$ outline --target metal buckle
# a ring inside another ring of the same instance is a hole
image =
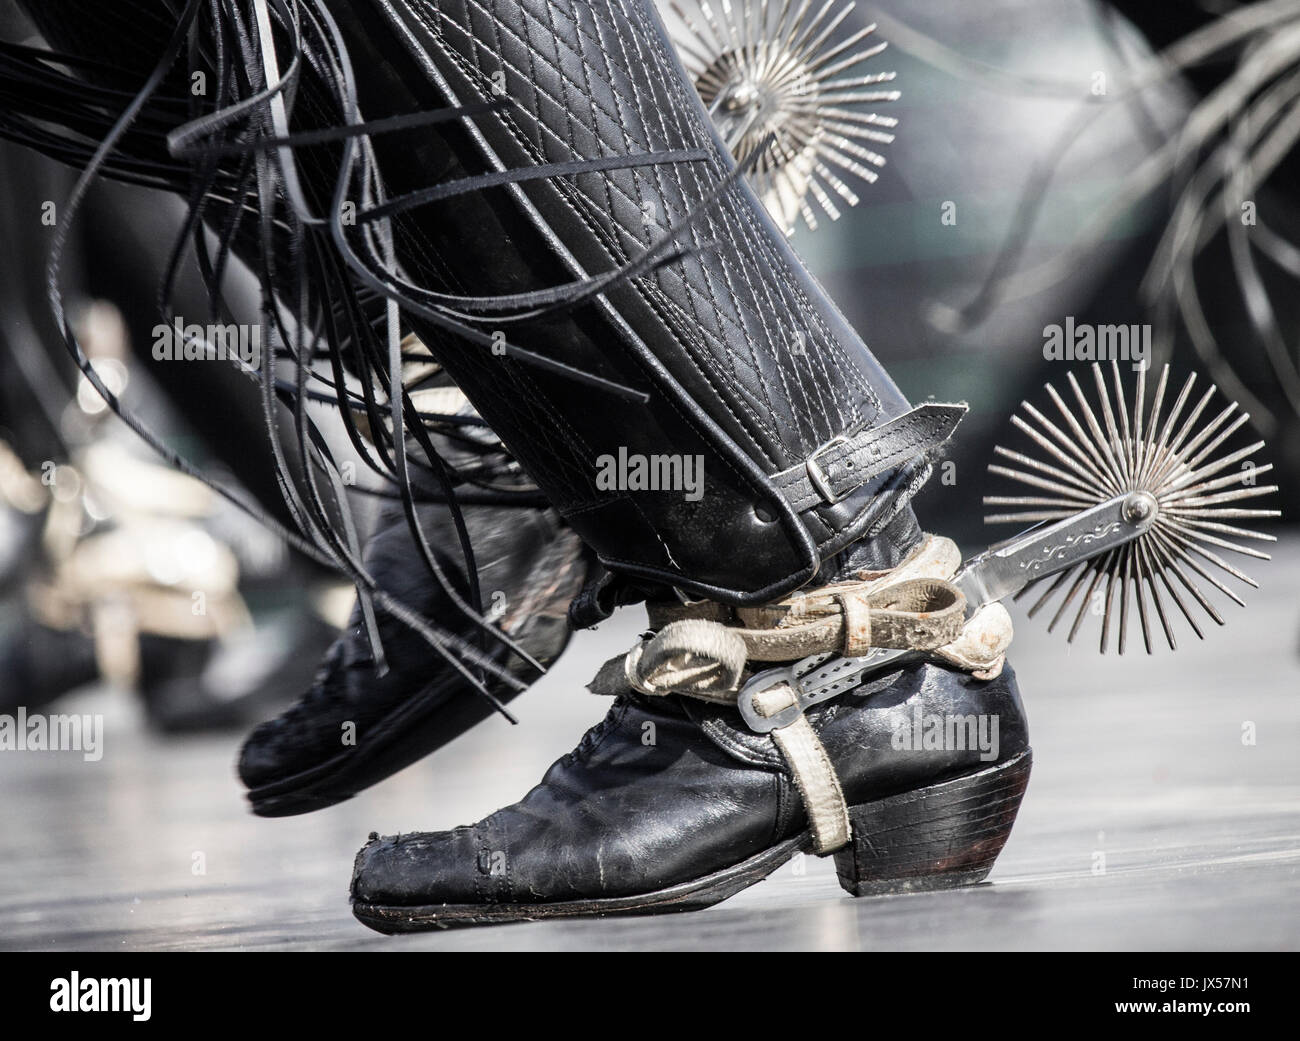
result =
[[[845,435],[838,435],[815,450],[808,458],[805,465],[809,480],[815,490],[827,504],[832,505],[841,501],[852,489],[847,489],[843,495],[835,495],[830,486],[828,476],[817,461],[818,456],[838,444],[849,444],[849,438]]]
[[[810,707],[857,686],[865,676],[914,652],[885,648],[874,648],[865,655],[849,658],[829,652],[808,657],[792,665],[765,670],[754,675],[740,690],[736,705],[747,726],[754,732],[767,733],[792,723]],[[772,717],[760,715],[752,702],[757,694],[783,684],[790,686],[795,696],[796,702]]]
[[[830,658],[831,654],[825,653],[804,659],[792,665],[765,670],[756,674],[744,684],[738,695],[737,706],[747,726],[756,733],[766,733],[795,722],[805,709],[805,693],[801,684],[802,677]],[[796,702],[774,716],[762,716],[752,702],[756,695],[781,685],[788,685],[794,693]]]

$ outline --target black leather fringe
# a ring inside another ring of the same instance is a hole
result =
[[[687,255],[678,239],[763,152],[735,168],[678,228],[612,271],[540,291],[482,298],[435,291],[408,280],[395,257],[393,220],[411,208],[508,184],[612,168],[705,160],[705,152],[651,153],[483,173],[389,198],[371,144],[373,137],[437,123],[483,119],[511,101],[448,107],[366,122],[345,40],[326,3],[313,0],[33,0],[28,10],[56,50],[0,43],[0,134],[81,169],[77,184],[62,208],[48,267],[49,301],[72,357],[108,406],[174,466],[203,481],[275,530],[298,550],[347,574],[358,589],[376,656],[383,662],[373,610],[377,605],[420,632],[436,652],[508,716],[486,687],[488,675],[521,690],[525,685],[485,649],[489,640],[543,670],[512,638],[485,620],[462,504],[543,508],[541,493],[521,481],[499,443],[486,442],[475,417],[421,415],[403,381],[404,316],[415,315],[460,340],[628,398],[644,400],[644,394],[501,340],[501,327],[565,311]],[[90,365],[64,312],[60,275],[70,231],[89,186],[102,177],[175,193],[187,201],[187,217],[170,254],[158,305],[163,322],[172,323],[169,302],[185,262],[196,265],[206,284],[212,315],[229,320],[223,289],[233,257],[252,268],[262,293],[262,358],[257,368],[240,365],[260,396],[266,436],[295,529],[287,530],[244,496],[208,478],[121,406]],[[479,635],[473,641],[409,610],[381,589],[364,565],[340,469],[307,409],[308,402],[332,403],[357,454],[401,501],[423,564]],[[451,574],[420,529],[416,504],[445,502],[454,518],[464,565],[463,574]],[[292,410],[295,468],[279,431],[284,408]]]

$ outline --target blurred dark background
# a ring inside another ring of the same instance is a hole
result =
[[[1239,47],[1124,100],[1125,87],[1152,56],[1237,5],[1178,1],[1101,3],[1090,0],[991,0],[977,5],[941,0],[882,0],[854,12],[859,25],[874,21],[890,45],[871,68],[896,70],[900,100],[879,109],[901,120],[879,180],[862,191],[863,203],[811,233],[801,225],[792,241],[911,399],[967,400],[972,408],[952,446],[956,485],[929,484],[918,508],[941,510],[943,522],[970,547],[1010,533],[985,531],[980,499],[989,489],[983,473],[995,442],[1011,431],[1007,420],[1022,397],[1042,403],[1044,382],[1063,384],[1067,366],[1082,376],[1085,363],[1046,362],[1043,329],[1072,315],[1078,325],[1152,324],[1158,364],[1170,361],[1174,387],[1193,369],[1236,399],[1230,380],[1194,349],[1180,321],[1143,298],[1139,289],[1174,209],[1176,178],[1139,197],[1095,237],[1087,234],[1101,210],[1126,193],[1134,171],[1180,131],[1197,105],[1229,75],[1242,56]],[[1247,315],[1222,232],[1206,246],[1195,266],[1200,303],[1223,351],[1222,363],[1263,407],[1244,401],[1278,471],[1284,517],[1294,517],[1300,498],[1300,425]],[[1254,198],[1261,220],[1289,239],[1300,238],[1297,158],[1293,153]],[[1264,260],[1260,265],[1294,360],[1300,340],[1300,313],[1294,275]],[[1001,273],[1014,275],[1066,255],[1066,276],[1033,291],[983,292],[1010,245],[1015,262]],[[1097,117],[1066,149],[1061,143],[1082,112]],[[1040,178],[1049,179],[1036,209],[1026,206],[1027,189]],[[941,221],[945,203],[955,203],[955,224]],[[1092,94],[1099,72],[1107,94]]]

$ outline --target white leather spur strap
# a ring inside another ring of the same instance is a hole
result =
[[[847,804],[835,769],[822,743],[805,715],[801,711],[791,723],[770,731],[770,735],[787,762],[804,803],[814,841],[814,851],[820,853],[831,852],[847,844],[850,838],[850,824]],[[778,686],[764,693],[760,702],[760,711],[769,710],[773,716],[797,703],[797,694],[788,686]]]
[[[898,568],[871,573],[759,608],[733,610],[708,602],[652,608],[651,621],[659,632],[603,666],[588,688],[597,694],[616,695],[632,690],[647,695],[675,694],[737,707],[749,728],[769,736],[786,762],[806,808],[816,853],[826,854],[844,846],[851,838],[848,809],[834,765],[805,712],[808,707],[857,686],[873,654],[926,653],[984,679],[999,673],[1011,635],[1010,618],[999,604],[987,605],[967,618],[965,597],[949,580],[961,562],[960,554],[952,541],[928,535]],[[749,662],[789,661],[803,657],[794,664],[751,674]]]

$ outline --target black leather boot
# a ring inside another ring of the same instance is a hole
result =
[[[372,837],[356,858],[351,893],[355,917],[379,931],[397,932],[528,919],[693,910],[712,905],[765,878],[797,853],[833,854],[842,887],[855,896],[976,884],[987,875],[1007,839],[1029,779],[1031,760],[1027,724],[1013,672],[998,659],[999,675],[983,680],[914,652],[860,682],[844,682],[801,712],[775,711],[769,728],[729,703],[623,688],[606,717],[523,798],[474,825],[445,832]],[[869,545],[860,547],[840,569],[840,578],[865,577],[889,587],[944,540],[922,539],[908,509]],[[626,659],[615,659],[592,684],[605,693],[603,677],[638,672]],[[834,777],[828,793],[809,780],[823,768]],[[745,690],[772,673],[747,668]],[[681,606],[651,605],[651,618],[682,610]],[[874,615],[877,640],[889,642],[885,621]],[[699,674],[700,654],[678,672]],[[802,753],[790,743],[807,740]]]
[[[373,837],[356,858],[351,891],[354,915],[367,926],[389,933],[527,919],[694,910],[714,904],[769,876],[798,852],[813,852],[813,835],[791,770],[766,736],[748,731],[737,712],[675,696],[653,698],[634,694],[619,698],[603,720],[522,799],[473,825],[445,832]],[[1031,771],[1027,726],[1012,669],[988,682],[928,663],[912,663],[870,681],[807,713],[842,783],[852,828],[851,842],[833,853],[841,886],[854,896],[947,888],[978,883],[988,874],[1010,832]],[[953,728],[982,736],[963,749],[944,747]]]
[[[490,702],[469,692],[460,674],[438,665],[421,636],[381,611],[378,621],[387,670],[377,669],[359,607],[324,659],[310,690],[280,717],[257,726],[242,747],[238,768],[254,813],[270,817],[305,813],[341,802],[439,748],[494,712]],[[579,541],[551,511],[468,507],[465,516],[476,551],[480,584],[489,612],[496,606],[499,624],[542,664],[551,664],[565,648],[570,635],[566,609],[585,579],[588,559]],[[397,599],[426,617],[454,622],[459,614],[429,573],[420,565],[401,509],[394,506],[385,510],[366,549],[366,563]],[[427,538],[439,548],[455,545],[450,519],[445,508],[422,509]],[[526,665],[495,648],[494,658],[523,680],[534,678]],[[507,702],[519,691],[491,679],[488,687],[499,701]]]

